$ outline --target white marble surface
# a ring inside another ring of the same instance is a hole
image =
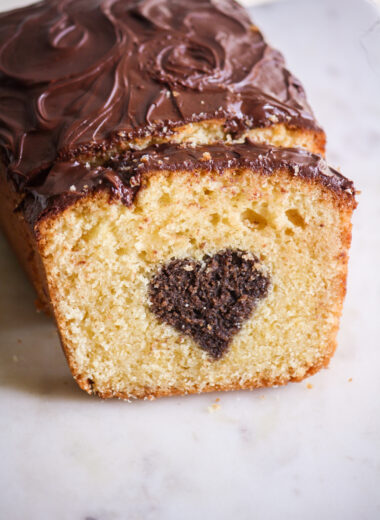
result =
[[[270,40],[286,53],[289,64],[306,85],[312,105],[329,136],[329,159],[355,181],[362,193],[354,221],[354,235],[347,297],[339,339],[339,348],[329,368],[305,382],[277,389],[164,399],[153,402],[105,402],[82,393],[72,381],[51,322],[33,308],[34,293],[1,236],[0,247],[0,519],[57,520],[163,520],[211,519],[226,520],[318,519],[373,520],[380,518],[380,332],[379,322],[380,186],[380,22],[374,8],[361,0],[286,1],[254,8],[252,12]],[[1,0],[1,9],[17,3]],[[218,396],[220,409],[211,408]]]

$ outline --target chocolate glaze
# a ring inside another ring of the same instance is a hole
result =
[[[172,326],[180,332],[189,336],[214,359],[220,359],[226,351],[234,335],[240,330],[242,325],[251,315],[260,299],[267,297],[270,284],[269,276],[262,273],[257,258],[245,251],[227,249],[212,256],[206,255],[200,263],[191,258],[174,259],[160,268],[150,282],[148,291],[152,311],[159,320]]]
[[[45,215],[58,212],[79,198],[97,190],[106,189],[128,206],[132,205],[136,195],[142,186],[144,177],[155,171],[189,171],[198,170],[220,174],[227,168],[249,168],[264,175],[274,175],[280,170],[286,170],[290,175],[321,183],[329,189],[352,198],[355,194],[353,183],[335,170],[329,167],[323,158],[304,150],[288,148],[278,148],[263,144],[259,144],[246,140],[246,143],[227,145],[223,143],[193,147],[189,145],[164,144],[151,146],[143,150],[127,151],[111,158],[102,166],[95,167],[77,162],[57,162],[52,169],[42,173],[24,188],[27,195],[22,205],[27,219],[32,224]]]
[[[34,176],[50,166],[57,157],[67,160],[75,152],[116,140],[151,134],[168,134],[174,128],[187,122],[217,118],[224,120],[229,131],[238,132],[244,128],[269,126],[275,122],[284,122],[290,127],[319,130],[306,100],[302,86],[285,67],[282,55],[267,45],[259,31],[252,24],[245,10],[232,0],[43,0],[37,4],[0,15],[0,146],[6,154],[9,173],[19,188],[34,181]]]

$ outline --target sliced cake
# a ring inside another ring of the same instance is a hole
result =
[[[103,397],[137,398],[276,385],[299,380],[327,365],[334,350],[344,295],[355,195],[353,184],[323,160],[325,138],[306,101],[302,86],[285,67],[282,55],[270,47],[239,5],[232,1],[190,0],[53,0],[0,15],[0,145],[2,153],[0,176],[0,222],[37,289],[40,304],[53,314],[72,373],[82,388]]]

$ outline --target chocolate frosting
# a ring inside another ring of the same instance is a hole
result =
[[[259,31],[252,24],[245,10],[232,0],[45,0],[31,6],[0,14],[0,147],[5,153],[10,174],[19,188],[39,181],[33,178],[59,158],[66,159],[74,151],[101,143],[151,134],[164,134],[182,123],[218,118],[223,120],[231,133],[243,128],[268,126],[276,122],[283,122],[290,127],[318,129],[299,82],[285,67],[282,55],[267,45]]]
[[[52,169],[35,178],[36,184],[26,187],[27,196],[22,205],[27,220],[33,224],[40,218],[48,214],[59,212],[65,207],[92,192],[105,189],[128,206],[132,205],[137,194],[143,185],[144,177],[155,171],[200,171],[222,174],[226,168],[249,168],[264,175],[274,175],[280,170],[285,170],[291,175],[318,182],[339,195],[343,195],[354,199],[355,190],[352,182],[335,170],[329,167],[322,157],[304,150],[289,148],[279,148],[246,140],[245,143],[227,145],[223,143],[199,146],[169,144],[153,145],[143,150],[129,150],[110,159],[102,166],[94,167],[77,161],[56,163]]]

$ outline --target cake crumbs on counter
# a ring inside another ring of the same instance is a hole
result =
[[[220,399],[221,398],[217,397],[212,405],[211,405],[207,407],[209,413],[214,413],[218,410],[221,409]]]

